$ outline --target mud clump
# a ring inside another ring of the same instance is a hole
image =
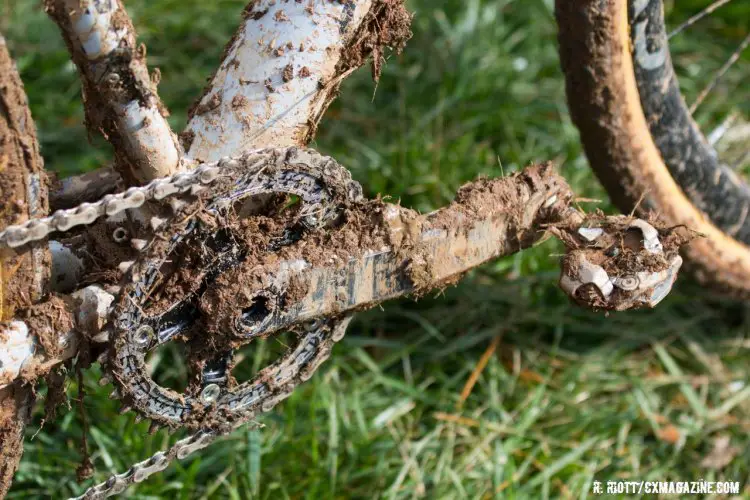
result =
[[[544,234],[547,223],[558,222],[566,211],[573,195],[565,180],[557,174],[551,162],[527,166],[523,171],[507,177],[491,179],[482,178],[462,186],[458,191],[454,201],[447,207],[436,212],[425,218],[422,230],[440,229],[451,235],[469,240],[469,233],[478,221],[492,219],[497,222],[497,228],[504,231],[502,237],[493,236],[497,256],[506,255],[530,246]],[[411,257],[407,272],[416,289],[416,295],[422,295],[434,287],[445,288],[461,280],[462,274],[455,275],[436,281],[436,276],[445,276],[444,269],[448,268],[455,255],[444,255],[435,260],[427,258],[426,248],[418,246],[410,250]]]
[[[60,355],[65,348],[59,344],[59,335],[71,331],[75,328],[75,322],[71,312],[72,308],[61,296],[51,295],[46,301],[32,306],[20,312],[19,317],[23,319],[28,326],[30,334],[36,337],[43,348],[45,355],[49,358],[54,358]]]
[[[202,328],[214,334],[211,342],[216,342],[230,331],[242,312],[269,313],[274,307],[289,308],[307,295],[309,285],[294,275],[285,290],[278,290],[279,296],[259,297],[257,293],[273,288],[272,279],[279,263],[293,261],[304,261],[308,266],[317,267],[336,262],[346,262],[365,248],[377,250],[389,247],[388,228],[383,219],[384,204],[380,199],[349,204],[344,210],[341,219],[334,227],[307,229],[298,241],[289,241],[277,248],[279,242],[289,238],[289,230],[296,227],[299,220],[299,213],[295,210],[289,210],[274,217],[258,216],[231,222],[229,230],[232,239],[244,249],[245,255],[242,265],[224,272],[212,282],[201,296],[199,306],[203,316]]]
[[[385,49],[388,48],[398,53],[402,51],[413,34],[411,30],[412,15],[404,5],[404,0],[376,0],[346,49],[342,54],[337,73],[342,73],[352,68],[357,68],[365,64],[368,58],[372,56],[372,75],[375,82],[379,81],[382,71]]]

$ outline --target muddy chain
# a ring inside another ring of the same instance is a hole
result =
[[[0,247],[16,248],[41,240],[56,232],[66,232],[77,226],[90,225],[103,217],[114,216],[126,210],[140,207],[148,201],[161,201],[173,196],[181,194],[202,185],[206,186],[212,184],[218,177],[227,175],[230,169],[239,165],[239,159],[225,158],[216,162],[205,164],[191,171],[177,174],[171,177],[157,179],[142,187],[133,187],[122,193],[106,196],[96,203],[84,203],[74,208],[57,211],[49,217],[29,220],[23,224],[10,226],[0,232]],[[244,161],[261,160],[266,156],[264,151],[243,156]]]

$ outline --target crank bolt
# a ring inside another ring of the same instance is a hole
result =
[[[117,227],[113,232],[112,237],[115,242],[120,243],[125,242],[128,238],[128,231],[123,227]]]
[[[154,330],[149,326],[141,326],[135,333],[133,339],[136,343],[142,346],[148,345],[151,341],[154,336]]]
[[[306,332],[312,332],[316,331],[322,327],[325,322],[325,321],[321,319],[317,319],[315,320],[309,321],[304,323],[303,326]]]
[[[200,398],[203,402],[208,404],[212,403],[217,400],[221,392],[220,387],[216,384],[209,384],[202,390]]]

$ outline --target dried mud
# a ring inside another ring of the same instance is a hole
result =
[[[59,334],[72,331],[75,327],[75,321],[71,311],[74,307],[67,296],[50,295],[45,301],[18,312],[20,317],[28,326],[30,333],[35,336],[42,347],[46,357],[53,359],[59,356],[64,349],[59,344]],[[36,378],[35,374],[23,374],[27,379],[32,380]]]
[[[497,255],[507,255],[530,246],[544,235],[548,224],[559,222],[567,217],[567,209],[573,196],[566,181],[558,175],[550,162],[526,167],[523,171],[506,178],[480,179],[462,186],[457,193],[455,200],[445,209],[439,211],[426,219],[425,229],[442,229],[450,232],[467,231],[477,221],[489,218],[503,219],[506,233],[504,240],[498,243]],[[434,277],[443,275],[441,270],[450,264],[446,261],[429,262],[419,248],[413,248],[408,271],[419,296],[436,287],[443,288],[454,284],[461,279],[462,274],[450,276],[438,284]],[[554,195],[557,199],[547,206],[543,206]],[[443,259],[452,259],[451,255]]]
[[[313,267],[335,262],[346,262],[364,249],[381,249],[389,246],[389,228],[383,217],[385,205],[380,199],[350,205],[345,209],[345,219],[338,227],[307,232],[299,242],[281,248],[274,252],[266,251],[274,240],[284,234],[284,230],[295,225],[298,215],[292,212],[278,218],[256,217],[235,222],[238,226],[231,232],[247,251],[246,264],[222,274],[206,291],[201,298],[200,307],[205,322],[202,326],[213,334],[215,340],[227,334],[240,311],[253,306],[256,291],[271,287],[269,270],[275,270],[280,262],[302,260]],[[282,295],[280,307],[293,303],[307,293],[307,284],[298,282]]]
[[[6,47],[5,41],[0,34],[0,227],[24,222],[30,217],[44,215],[48,210],[47,194],[48,184],[39,150],[34,123],[28,105],[22,83]],[[13,317],[17,309],[31,305],[42,298],[49,278],[49,255],[44,247],[19,255],[10,250],[2,252],[0,264],[0,321],[7,321]],[[23,451],[23,430],[30,416],[34,398],[33,387],[17,382],[0,391],[0,498],[4,497],[9,488]]]
[[[406,8],[403,0],[375,0],[370,11],[366,16],[343,52],[336,73],[343,73],[351,69],[362,66],[371,58],[372,77],[375,82],[379,81],[385,59],[384,55],[386,49],[390,49],[400,54],[413,34],[411,30],[412,15]]]

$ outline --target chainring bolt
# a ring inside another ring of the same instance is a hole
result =
[[[113,240],[117,243],[122,243],[128,240],[128,232],[126,228],[122,227],[117,227],[113,232],[112,236]]]
[[[144,346],[149,344],[154,336],[154,330],[149,326],[141,326],[135,333],[133,339],[135,342],[141,346]]]
[[[221,388],[216,384],[208,384],[202,391],[200,396],[202,401],[207,404],[211,404],[217,400],[221,392]]]

